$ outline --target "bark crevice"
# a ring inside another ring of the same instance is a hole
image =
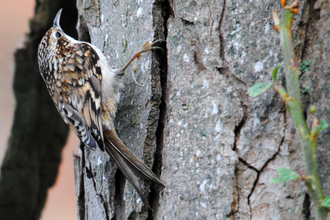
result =
[[[253,211],[252,213],[251,201],[250,199],[259,181],[260,176],[265,168],[270,162],[274,160],[279,153],[280,151],[280,147],[283,143],[285,139],[285,137],[283,137],[278,147],[278,151],[276,152],[275,153],[271,158],[267,160],[263,166],[262,166],[260,170],[257,169],[252,166],[245,161],[241,158],[239,158],[240,162],[241,162],[249,168],[252,169],[257,172],[257,176],[254,182],[253,187],[252,187],[250,192],[248,196],[247,195],[248,204],[250,207],[251,219]]]
[[[220,19],[219,24],[219,31],[220,49],[220,57],[223,63],[222,67],[220,68],[217,67],[216,69],[218,70],[220,74],[227,75],[228,75],[229,71],[225,57],[225,42],[222,29],[221,29],[223,24],[224,16],[226,11],[226,7],[227,3],[226,0],[224,0],[223,4],[223,8],[222,10]]]
[[[118,168],[115,177],[115,184],[114,207],[115,207],[114,212],[115,219],[123,219],[123,217],[125,214],[125,209],[124,190],[126,182],[126,179],[122,173]]]
[[[154,161],[152,169],[157,176],[161,176],[162,160],[162,153],[164,145],[164,131],[166,116],[166,101],[167,79],[167,55],[166,44],[162,44],[161,47],[164,51],[158,50],[153,53],[155,57],[159,63],[161,94],[159,109],[159,114],[158,125],[156,131],[156,150],[154,156]],[[167,21],[170,15],[170,4],[168,0],[165,1],[156,1],[154,4],[153,13],[157,20],[161,18],[156,16],[161,16],[162,22],[158,23],[155,21],[156,25],[155,30],[155,39],[167,39]],[[149,210],[148,219],[149,220],[155,219],[156,213],[158,209],[159,205],[159,193],[161,192],[162,188],[161,188],[155,184],[152,184],[150,189],[149,200],[150,205],[153,210]]]

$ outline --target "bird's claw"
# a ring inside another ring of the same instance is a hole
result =
[[[151,39],[148,39],[143,45],[141,50],[135,54],[133,56],[130,60],[125,66],[123,69],[124,71],[133,61],[133,60],[137,59],[137,61],[133,68],[132,77],[133,80],[137,85],[142,86],[142,85],[138,83],[135,77],[135,73],[137,72],[138,66],[139,61],[141,57],[141,54],[147,52],[151,50],[156,50],[158,49],[164,51],[161,47],[155,46],[162,42],[164,42],[166,41],[162,39],[154,40],[156,41],[151,41]]]

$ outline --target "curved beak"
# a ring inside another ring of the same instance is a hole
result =
[[[57,14],[54,20],[53,28],[54,27],[62,28],[60,26],[60,20],[62,9],[60,9]]]

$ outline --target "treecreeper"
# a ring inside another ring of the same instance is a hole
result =
[[[106,151],[115,162],[120,170],[133,186],[145,204],[149,207],[148,202],[144,195],[137,178],[154,182],[163,187],[165,186],[158,177],[139,159],[131,152],[117,134],[113,122],[119,100],[119,93],[123,87],[122,77],[126,68],[130,65],[133,60],[140,58],[141,54],[159,48],[154,46],[157,40],[150,44],[146,43],[139,52],[134,55],[124,67],[116,69],[112,69],[101,50],[89,43],[76,40],[65,34],[60,26],[61,8],[55,17],[53,25],[44,36],[41,41],[38,48],[38,62],[41,75],[45,82],[50,95],[58,111],[65,122],[75,133],[84,145],[94,150],[98,148],[102,151]]]

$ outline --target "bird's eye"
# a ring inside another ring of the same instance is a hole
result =
[[[56,32],[55,35],[57,38],[61,37],[63,35],[59,32]]]

